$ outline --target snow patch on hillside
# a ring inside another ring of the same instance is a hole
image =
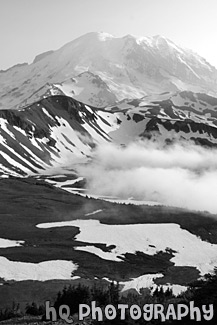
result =
[[[115,248],[108,252],[103,252],[101,249],[94,246],[80,246],[75,249],[89,252],[95,254],[104,259],[108,260],[112,260],[117,262],[121,262],[127,252],[134,254],[139,251],[149,255],[154,255],[161,251],[165,252],[169,249],[175,251],[171,260],[177,266],[190,266],[198,268],[201,274],[202,275],[213,271],[214,267],[217,266],[217,254],[216,256],[217,245],[203,241],[198,237],[183,229],[177,224],[140,224],[118,225],[110,225],[102,224],[97,220],[78,220],[58,222],[38,224],[37,227],[42,228],[65,227],[66,226],[79,227],[80,233],[75,237],[78,241],[95,244],[96,243],[102,243],[108,246],[115,245]]]
[[[63,280],[70,279],[73,271],[77,270],[78,266],[71,261],[59,260],[47,261],[39,263],[29,263],[13,261],[9,260],[4,257],[0,257],[0,278],[7,280],[24,281],[26,280],[45,281],[57,279],[61,279]]]
[[[103,211],[104,210],[101,209],[94,211],[90,213],[85,214],[85,216],[88,216],[93,215],[99,213]]]
[[[159,273],[157,274],[146,274],[136,278],[133,278],[132,280],[124,282],[120,282],[120,285],[123,285],[122,292],[132,289],[134,289],[139,293],[141,288],[147,288],[151,289],[152,294],[159,286],[159,285],[155,284],[154,281],[155,279],[163,277],[163,274]],[[177,296],[178,295],[183,292],[187,290],[187,288],[188,287],[179,285],[173,284],[168,284],[164,285],[160,285],[161,286],[165,292],[168,288],[172,290],[173,294]]]
[[[6,239],[0,238],[0,248],[4,248],[13,247],[20,246],[25,243],[23,242],[25,241],[18,241]]]

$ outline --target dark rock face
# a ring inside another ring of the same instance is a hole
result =
[[[177,133],[177,136],[182,131],[181,138],[185,140],[185,134],[191,135],[190,139],[199,144],[199,143],[204,146],[215,146],[217,145],[208,139],[211,137],[217,140],[217,128],[203,123],[197,123],[191,120],[187,120],[171,122],[172,121],[160,119],[155,117],[155,118],[150,119],[148,123],[144,132],[139,136],[151,139],[153,134],[157,132],[159,137],[161,136],[159,128],[160,125],[169,132],[173,131]],[[202,138],[203,135],[206,138]],[[171,137],[172,140],[172,134]],[[200,137],[201,134],[201,139]]]
[[[118,112],[118,108],[120,108],[121,112],[129,122],[128,127],[129,130],[135,128],[132,135],[135,134],[141,138],[143,138],[155,140],[160,139],[169,144],[175,141],[184,140],[188,141],[191,140],[198,144],[205,146],[211,146],[215,147],[217,144],[217,98],[204,94],[198,93],[194,93],[190,91],[181,91],[183,92],[169,93],[163,93],[156,96],[156,100],[154,96],[145,96],[142,98],[134,101],[130,100],[129,101],[125,100],[123,110],[123,101],[110,108],[110,112]],[[135,130],[137,127],[138,133]],[[133,127],[133,120],[135,124]]]

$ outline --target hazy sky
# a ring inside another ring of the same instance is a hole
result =
[[[159,34],[168,38],[179,44],[192,49],[202,55],[211,63],[217,67],[217,42],[216,38],[217,24],[217,0],[0,0],[0,69],[5,69],[17,63],[26,62],[31,62],[37,54],[52,49],[56,49],[68,42],[81,35],[91,31],[102,31],[110,33],[117,36],[123,36],[127,34],[131,34],[141,36],[151,36]]]

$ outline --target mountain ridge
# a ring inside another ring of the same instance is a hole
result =
[[[49,173],[56,168],[63,169],[70,169],[80,161],[86,161],[92,156],[93,150],[96,146],[110,142],[125,146],[129,143],[143,139],[149,139],[163,143],[171,144],[175,141],[192,141],[205,147],[217,147],[217,98],[212,97],[205,94],[186,92],[164,93],[158,96],[147,96],[140,99],[121,102],[104,110],[95,108],[62,94],[55,95],[44,98],[20,110],[0,110],[0,170],[2,174],[18,176],[33,175]]]
[[[82,73],[87,72],[92,73],[100,78],[109,89],[115,101],[115,96],[118,101],[128,98],[138,98],[153,93],[160,93],[164,91],[175,91],[190,90],[196,92],[205,92],[216,96],[217,74],[217,70],[204,59],[190,50],[183,49],[171,41],[163,37],[158,36],[152,37],[135,37],[131,35],[127,35],[123,37],[116,37],[103,33],[97,33],[93,32],[84,35],[66,44],[59,49],[47,55],[39,54],[40,60],[28,65],[22,65],[16,66],[0,74],[0,109],[13,108],[19,108],[20,103],[36,90],[40,88],[48,82],[51,84],[60,83],[69,78],[75,78]],[[99,94],[97,90],[90,94],[85,93],[88,86],[92,87],[91,81],[90,84],[86,83],[81,87],[84,88],[83,95],[77,99],[91,105],[95,102],[96,107],[102,107],[106,105],[107,99],[107,95]]]

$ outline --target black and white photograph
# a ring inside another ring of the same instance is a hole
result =
[[[53,324],[98,325],[217,324],[217,0],[0,0],[0,325],[48,325]]]

